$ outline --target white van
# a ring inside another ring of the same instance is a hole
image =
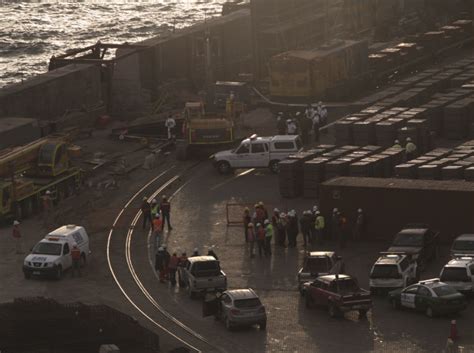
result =
[[[87,259],[90,254],[88,235],[83,226],[69,225],[65,225],[55,230],[50,233],[33,247],[30,254],[24,260],[23,270],[25,278],[28,279],[33,275],[44,276],[52,276],[57,279],[61,279],[63,271],[72,266],[72,258],[70,253],[74,243],[76,243],[81,252],[82,266],[86,263]]]

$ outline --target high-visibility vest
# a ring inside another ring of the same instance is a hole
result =
[[[323,216],[320,215],[316,218],[315,223],[315,228],[316,230],[320,230],[324,229],[325,225],[325,221]]]

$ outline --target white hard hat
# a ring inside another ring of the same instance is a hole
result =
[[[259,227],[261,226],[261,223],[257,223],[256,226]]]
[[[336,209],[335,207],[333,210],[333,213],[337,213],[338,211],[337,207]]]
[[[298,116],[302,113],[298,111],[298,113],[297,111],[295,115]]]
[[[281,214],[280,212],[280,218],[282,218],[286,217],[286,215],[283,211]]]
[[[248,227],[252,227],[253,229],[254,225],[253,223],[249,223],[248,226]]]
[[[158,251],[163,251],[164,250],[162,246],[161,245],[158,249]]]
[[[320,213],[319,209],[318,212],[317,210],[315,214],[317,215],[321,214]]]
[[[312,209],[314,213],[315,212],[318,210],[318,206],[316,205],[314,205]]]
[[[161,217],[160,213],[157,213],[155,216],[155,218],[160,218]]]
[[[77,243],[73,243],[73,246],[74,248],[77,247]]]
[[[287,119],[286,121],[287,123],[291,123],[293,121],[291,119]]]
[[[152,203],[157,203],[157,201],[158,200],[154,199],[153,198]]]
[[[198,247],[194,248],[193,252],[194,250],[194,252],[198,252],[198,248],[196,248]]]
[[[264,222],[264,224],[269,224],[270,223],[268,219],[265,219]]]
[[[274,210],[272,211],[276,212],[280,212],[278,208],[274,208]]]
[[[49,191],[48,189],[46,192],[46,195],[50,195],[51,193],[50,189]]]
[[[395,144],[399,144],[400,143],[398,139],[397,138],[394,142]]]
[[[143,201],[147,201],[147,197],[145,195],[143,198]]]
[[[280,111],[279,113],[278,111],[278,115],[281,115],[279,116],[283,115],[283,112]]]
[[[21,223],[17,220],[14,220],[13,225],[18,225]]]
[[[412,141],[410,137],[407,137],[406,141],[409,142],[411,142]]]
[[[360,208],[358,210],[359,213],[362,213],[363,210]]]

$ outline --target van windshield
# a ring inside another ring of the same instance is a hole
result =
[[[370,278],[374,279],[381,278],[401,278],[397,265],[375,265],[370,275]]]
[[[453,246],[453,250],[463,250],[474,251],[474,240],[458,240],[454,242]]]
[[[441,275],[441,281],[447,281],[445,282],[454,281],[470,281],[470,278],[468,277],[466,268],[462,267],[445,267]]]
[[[33,248],[32,253],[32,254],[51,255],[61,255],[61,253],[62,245],[57,243],[44,242],[40,242]]]

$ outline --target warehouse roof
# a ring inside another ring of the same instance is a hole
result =
[[[412,190],[416,189],[431,190],[458,191],[463,192],[470,191],[474,192],[474,183],[465,181],[441,180],[420,180],[406,179],[384,178],[351,177],[350,177],[338,177],[322,183],[322,185],[330,186],[370,188],[401,189],[405,189]]]

